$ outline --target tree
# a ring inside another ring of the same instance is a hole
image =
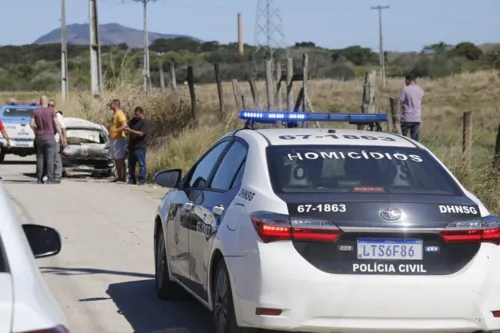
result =
[[[333,50],[332,55],[332,59],[334,63],[342,56],[357,66],[361,66],[366,65],[372,62],[374,58],[374,52],[369,48],[364,48],[360,46],[356,45],[354,46],[350,46],[344,49],[338,50]]]
[[[308,41],[310,42],[296,42],[294,46],[294,48],[298,48],[307,47],[316,48],[316,44],[312,42]]]
[[[483,53],[477,46],[472,43],[468,42],[463,42],[455,46],[454,53],[460,56],[463,56],[469,60],[474,61],[479,60]]]
[[[424,47],[421,52],[423,54],[437,54],[442,53],[452,48],[452,46],[447,44],[443,42],[440,42],[438,43],[425,46]]]

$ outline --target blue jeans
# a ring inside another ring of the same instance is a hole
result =
[[[401,122],[401,125],[402,135],[407,137],[408,131],[410,131],[411,137],[414,140],[418,142],[419,141],[419,137],[420,123],[418,122]]]
[[[144,184],[146,180],[146,148],[129,148],[128,162],[129,176],[129,183],[133,184],[137,184],[136,175],[136,165],[139,164],[139,180],[138,178],[140,184]]]

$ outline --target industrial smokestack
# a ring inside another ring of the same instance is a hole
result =
[[[237,14],[238,33],[238,51],[240,55],[243,55],[244,53],[243,34],[242,23],[242,14],[240,13]]]

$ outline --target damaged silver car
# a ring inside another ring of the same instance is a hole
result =
[[[110,156],[109,147],[108,131],[104,126],[83,119],[75,118],[65,118],[66,132],[67,141],[68,145],[61,153],[63,164],[63,172],[64,176],[69,176],[75,173],[89,173],[94,177],[111,177],[113,174],[114,164]]]

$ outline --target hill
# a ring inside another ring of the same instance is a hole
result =
[[[143,47],[143,30],[134,29],[115,23],[104,24],[99,25],[100,40],[102,45],[112,45],[125,44],[132,48],[138,48]],[[78,45],[89,45],[89,24],[71,24],[67,26],[67,36],[69,44]],[[61,33],[61,29],[57,28],[35,40],[32,44],[43,44],[60,43]],[[149,32],[149,41],[151,43],[158,39],[190,38],[199,42],[202,40],[189,36],[172,34],[165,34],[154,32]]]

